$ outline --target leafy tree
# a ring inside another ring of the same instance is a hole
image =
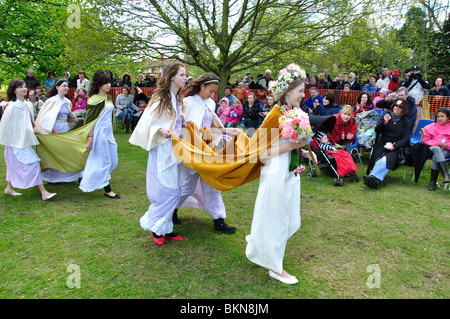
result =
[[[263,0],[208,0],[143,0],[141,1],[124,1],[120,4],[100,1],[96,1],[96,6],[103,6],[108,17],[123,22],[124,29],[120,34],[130,37],[137,46],[146,48],[145,54],[158,58],[175,58],[189,65],[196,65],[206,72],[212,72],[222,77],[222,90],[231,74],[249,70],[270,61],[278,61],[286,54],[314,45],[325,39],[338,33],[341,27],[356,17],[364,14],[364,1],[355,2],[344,0],[293,0],[289,1]],[[156,31],[155,39],[148,39],[144,30]]]

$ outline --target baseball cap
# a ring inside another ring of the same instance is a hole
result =
[[[414,65],[411,69],[411,71],[418,70],[420,70],[420,67],[418,65]]]

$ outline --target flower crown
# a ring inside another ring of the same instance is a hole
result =
[[[289,84],[293,82],[296,78],[301,78],[306,79],[306,73],[304,69],[294,63],[291,63],[285,68],[279,71],[279,75],[277,80],[269,82],[269,90],[275,93],[281,94],[288,88]]]

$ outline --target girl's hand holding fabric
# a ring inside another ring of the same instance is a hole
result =
[[[170,132],[171,131],[161,128],[158,131],[158,133],[166,138],[170,138],[171,137]]]

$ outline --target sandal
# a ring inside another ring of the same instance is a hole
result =
[[[50,193],[47,191],[45,191],[42,195],[42,200],[46,201],[47,200],[52,198],[58,194],[56,193]]]
[[[6,188],[4,191],[5,194],[15,196],[19,196],[23,194],[15,192],[15,190],[11,188]]]

